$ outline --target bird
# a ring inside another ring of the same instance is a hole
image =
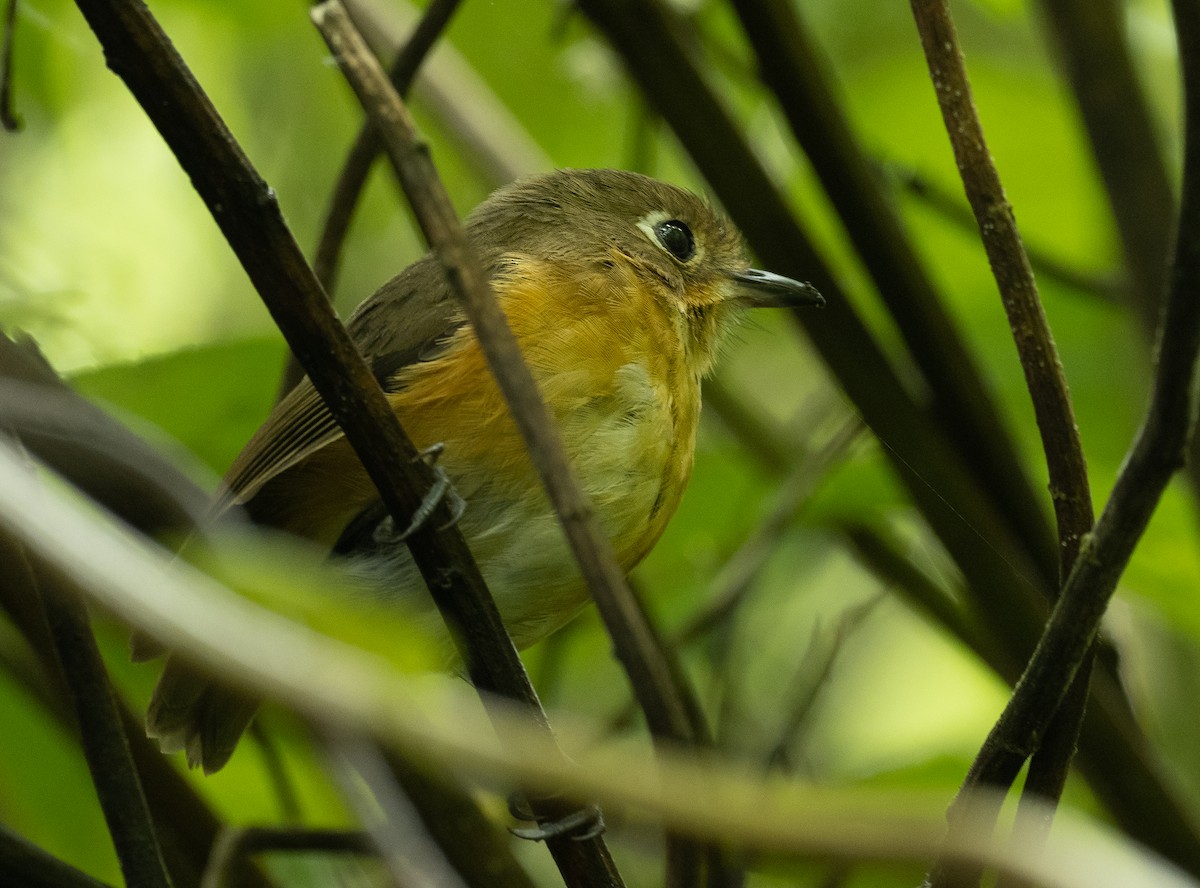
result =
[[[561,168],[498,189],[465,219],[465,230],[557,426],[572,465],[623,570],[630,571],[649,553],[677,509],[693,468],[702,379],[710,373],[726,338],[746,308],[820,306],[824,301],[813,285],[749,267],[741,233],[717,207],[689,191],[631,171]],[[462,504],[459,524],[517,648],[526,648],[565,624],[589,602],[587,590],[487,362],[436,256],[430,252],[389,280],[355,310],[346,326],[415,446],[436,449],[439,465]],[[240,505],[254,522],[315,542],[382,600],[398,599],[435,612],[403,539],[334,418],[306,377],[280,401],[229,468],[216,510]],[[169,657],[147,710],[147,730],[165,752],[186,750],[188,763],[211,773],[225,765],[256,709],[257,701],[216,684]]]

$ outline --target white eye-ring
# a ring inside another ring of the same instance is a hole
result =
[[[679,262],[685,263],[695,258],[698,251],[691,228],[684,222],[663,211],[658,211],[645,217],[636,224],[648,236],[655,245],[663,249]]]

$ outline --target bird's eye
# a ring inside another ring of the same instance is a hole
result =
[[[654,232],[661,245],[678,260],[685,262],[695,254],[695,244],[693,235],[689,227],[680,220],[673,219],[660,222],[654,226]]]

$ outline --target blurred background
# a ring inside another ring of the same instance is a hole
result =
[[[679,648],[720,746],[749,760],[827,785],[911,785],[950,798],[1007,696],[1008,686],[980,656],[866,559],[851,530],[878,532],[954,605],[961,602],[961,573],[893,473],[888,442],[861,430],[859,413],[798,327],[780,315],[756,318],[740,330],[710,386],[693,479],[678,516],[633,578],[669,636],[726,594],[737,604]],[[121,82],[106,69],[98,45],[75,7],[64,0],[23,0],[16,21],[13,94],[25,130],[0,137],[0,326],[30,333],[76,388],[164,447],[184,449],[218,478],[267,413],[278,388],[286,348],[235,259],[178,165]],[[953,4],[975,94],[992,151],[1028,247],[1071,388],[1097,505],[1103,504],[1144,406],[1150,367],[1147,337],[1120,294],[1128,285],[1111,210],[1069,87],[1055,61],[1039,4],[1017,0],[976,0]],[[466,213],[507,177],[564,166],[632,168],[707,193],[708,185],[601,34],[572,6],[548,0],[466,1],[419,79],[412,104],[459,211]],[[795,0],[840,103],[997,403],[1047,517],[1046,474],[1023,377],[985,256],[970,222],[908,5],[867,0]],[[156,0],[151,7],[255,165],[273,188],[298,241],[311,255],[331,189],[362,115],[300,3]],[[1200,689],[1200,577],[1194,503],[1182,484],[1168,493],[1126,574],[1105,628],[1121,654],[1120,678],[1168,783],[1194,815],[1200,808],[1200,752],[1193,704]],[[703,70],[870,330],[911,381],[899,334],[768,89],[734,13],[726,3],[677,0]],[[120,882],[115,859],[76,744],[8,672],[0,674],[0,821],[98,878]],[[607,720],[622,718],[630,694],[592,611],[525,657],[546,704]],[[425,249],[389,170],[377,164],[349,238],[335,298],[342,316]],[[1161,2],[1118,3],[1168,171],[1179,167],[1177,62],[1169,13]],[[220,775],[192,778],[224,818],[243,823],[277,820],[279,807],[254,749],[244,747]],[[295,764],[304,819],[317,824],[345,824],[348,816],[287,715],[268,708],[263,721]],[[157,670],[126,663],[122,628],[103,622],[97,629],[121,689],[143,706]],[[633,884],[654,884],[657,846],[615,826],[618,860]],[[385,0],[367,8],[380,46],[404,33],[415,9]],[[850,885],[914,884],[921,869],[872,866],[839,875]],[[831,884],[828,867],[755,874],[752,884]],[[1083,780],[1071,778],[1068,803],[1108,818]],[[539,848],[521,848],[522,861],[541,874],[549,864]],[[963,535],[988,535],[962,515]]]

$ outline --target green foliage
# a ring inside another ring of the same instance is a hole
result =
[[[14,84],[26,132],[0,139],[0,323],[29,330],[76,388],[152,439],[162,433],[219,477],[271,407],[286,351],[200,201],[120,82],[106,72],[95,40],[67,0],[20,6]],[[839,527],[851,520],[902,533],[912,559],[950,590],[963,582],[915,510],[887,460],[890,441],[863,440],[830,469],[764,561],[743,605],[724,625],[682,652],[721,744],[758,770],[788,720],[797,690],[814,689],[787,749],[797,775],[836,787],[886,784],[951,797],[1007,694],[979,657],[904,603],[845,546]],[[314,244],[330,189],[361,115],[299,5],[159,0],[154,11],[275,193],[302,246]],[[703,190],[703,184],[677,142],[631,87],[607,44],[572,9],[543,0],[465,3],[449,31],[445,51],[459,53],[493,95],[473,98],[475,109],[502,115],[556,166],[633,167]],[[1014,0],[954,4],[984,125],[1027,244],[1099,280],[1118,276],[1121,259],[1111,215],[1068,90],[1047,53],[1034,11]],[[1200,642],[1200,568],[1193,493],[1182,483],[1169,491],[1124,578],[1112,629],[1128,668],[1128,690],[1153,744],[1200,811],[1200,750],[1192,717]],[[883,168],[901,167],[961,199],[957,176],[906,5],[822,1],[796,4],[824,52],[856,134]],[[762,520],[782,479],[748,451],[725,423],[706,414],[691,488],[667,534],[635,574],[652,610],[670,633],[709,601],[715,575]],[[120,879],[84,765],[68,732],[0,668],[0,821],[100,879]],[[1133,316],[1106,297],[1040,274],[1041,293],[1066,367],[1098,507],[1108,495],[1145,404],[1151,351]],[[881,342],[899,356],[899,336],[768,92],[760,87],[737,20],[724,3],[682,3],[714,79]],[[1039,494],[1046,474],[1023,377],[978,237],[896,184],[892,199],[999,402]],[[221,555],[235,588],[269,607],[414,670],[440,660],[429,640],[404,631],[402,619],[321,594],[331,579],[317,556],[278,544]],[[836,385],[788,323],[774,318],[744,329],[730,346],[719,379],[759,412],[785,448],[818,447],[836,425],[812,406]],[[607,722],[623,711],[629,694],[598,621],[591,614],[526,656],[545,698],[555,706]],[[336,297],[342,314],[424,249],[388,176],[376,171],[355,223]],[[344,824],[348,819],[303,730],[271,708],[265,721],[290,764],[307,824]],[[221,815],[236,824],[277,818],[277,798],[256,757],[244,750],[214,779],[189,778]],[[459,210],[468,211],[495,185],[447,124],[445,110],[418,90],[415,107]],[[1158,9],[1132,5],[1134,47],[1150,83],[1173,83],[1174,59],[1154,37],[1165,27]],[[143,708],[155,669],[124,664],[120,628],[101,624],[102,644],[121,691]],[[829,867],[765,861],[750,885],[828,884]],[[620,862],[650,885],[644,834],[613,829]],[[873,866],[848,873],[848,886],[913,884],[917,871]],[[1072,778],[1068,801],[1105,817],[1080,780]],[[1164,131],[1176,125],[1165,90],[1149,91]],[[823,644],[830,650],[825,673],[805,653]],[[851,624],[844,617],[882,594],[886,599]]]

